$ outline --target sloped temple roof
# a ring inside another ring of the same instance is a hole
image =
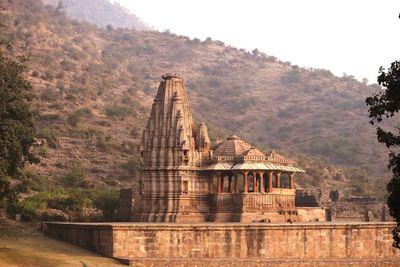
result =
[[[212,156],[213,164],[204,168],[207,170],[224,171],[233,170],[254,170],[277,171],[302,173],[306,171],[299,168],[291,166],[292,161],[287,159],[273,151],[267,156],[259,150],[235,135],[232,135],[218,145],[215,150]]]
[[[243,170],[241,171],[250,170],[271,171],[280,171],[285,172],[300,173],[304,173],[305,171],[299,168],[291,166],[287,166],[271,163],[265,162],[267,163],[258,163],[253,162],[249,163],[241,163],[237,164],[227,163],[215,163],[205,168],[206,170],[223,171],[237,170],[238,171]]]
[[[213,154],[214,156],[231,157],[245,156],[266,157],[263,153],[246,142],[242,140],[237,136],[233,135],[229,137],[224,141],[218,145]]]

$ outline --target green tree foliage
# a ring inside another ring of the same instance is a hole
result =
[[[23,75],[26,68],[23,63],[24,59],[19,57],[19,61],[15,61],[7,57],[0,51],[0,200],[6,197],[10,200],[15,199],[15,195],[10,187],[9,178],[18,174],[18,168],[23,166],[26,161],[35,162],[36,160],[30,152],[29,149],[34,140],[34,114],[31,109],[30,105],[31,99],[29,93],[31,86],[29,82],[25,79]]]
[[[4,199],[8,200],[7,201],[12,203],[16,201],[16,195],[15,191],[11,188],[10,181],[9,177],[8,177],[4,171],[0,169],[0,202]]]
[[[400,109],[400,61],[394,61],[388,71],[381,67],[378,79],[379,85],[383,86],[384,90],[374,94],[366,99],[367,106],[369,106],[369,116],[371,119],[371,124],[380,123],[385,119],[389,124],[398,113]],[[396,219],[397,226],[392,232],[394,240],[393,246],[400,249],[400,154],[399,150],[400,144],[400,129],[398,125],[395,126],[388,130],[381,127],[377,127],[377,137],[379,142],[384,143],[389,150],[389,163],[388,167],[392,170],[393,174],[391,181],[387,185],[388,194],[387,198],[387,202],[390,210],[390,214]]]
[[[100,190],[95,196],[93,202],[95,207],[102,211],[103,213],[103,220],[106,221],[113,221],[115,218],[116,211],[118,207],[119,201],[119,192],[116,190]]]

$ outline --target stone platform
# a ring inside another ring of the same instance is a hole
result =
[[[238,223],[214,223],[192,224],[160,223],[61,223],[47,222],[45,231],[48,235],[86,248],[106,256],[125,260],[135,266],[313,266],[400,266],[400,250],[393,249],[392,245],[391,229],[396,225],[392,223],[295,223],[291,224],[255,223],[248,224]]]

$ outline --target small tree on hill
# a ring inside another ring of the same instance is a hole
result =
[[[374,94],[366,99],[367,106],[369,106],[369,116],[371,119],[371,124],[382,123],[385,119],[385,129],[377,126],[377,138],[379,142],[384,143],[389,150],[389,163],[388,167],[392,170],[393,175],[391,180],[387,186],[388,193],[387,198],[387,202],[389,207],[390,213],[395,219],[397,223],[397,227],[392,232],[394,240],[393,246],[400,249],[400,125],[396,124],[395,117],[399,115],[400,105],[400,61],[395,61],[387,71],[381,67],[378,79],[379,85],[383,86],[384,90]]]
[[[34,162],[36,160],[30,152],[29,149],[34,140],[34,114],[31,109],[30,104],[31,99],[29,93],[31,86],[29,82],[24,78],[23,74],[26,68],[23,64],[22,58],[17,62],[5,56],[0,49],[0,201],[5,198],[11,200],[15,199],[15,194],[11,188],[9,178],[18,175],[18,168],[22,167],[25,162]]]

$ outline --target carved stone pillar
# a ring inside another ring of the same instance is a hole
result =
[[[236,194],[239,193],[239,183],[238,182],[239,174],[234,174],[235,182],[235,192]]]
[[[263,193],[265,192],[264,185],[264,176],[263,178],[264,172],[259,172],[260,178],[260,192]]]
[[[244,172],[244,193],[248,193],[248,172]]]
[[[280,184],[280,177],[281,173],[280,172],[276,172],[275,174],[274,172],[275,177],[276,181],[275,179],[276,188],[280,188],[281,187]]]
[[[289,174],[289,187],[290,189],[294,189],[294,173],[290,173],[292,174]]]
[[[253,176],[253,193],[256,193],[258,189],[257,186],[257,176],[255,172],[252,172]]]
[[[268,174],[268,192],[271,193],[273,192],[273,183],[272,185],[273,174],[274,173],[270,172]]]

